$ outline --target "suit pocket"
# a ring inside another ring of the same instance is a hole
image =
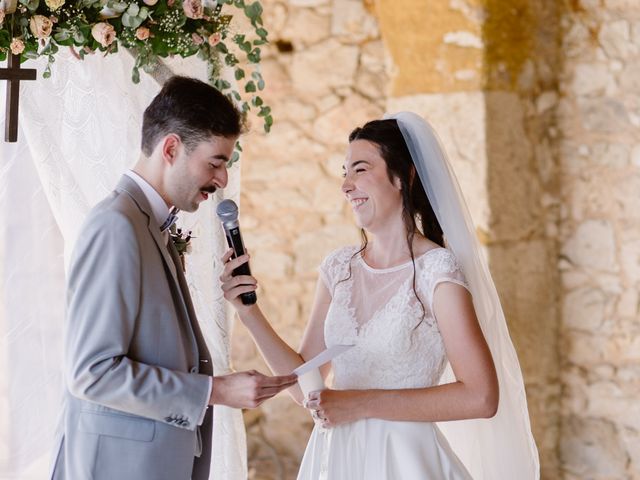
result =
[[[115,437],[144,442],[149,442],[153,440],[155,433],[155,421],[142,418],[106,413],[98,413],[83,411],[80,415],[78,423],[78,432]]]

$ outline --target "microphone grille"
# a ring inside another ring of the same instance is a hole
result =
[[[237,220],[238,216],[238,208],[235,202],[229,199],[225,199],[219,203],[216,209],[216,213],[220,220],[224,222],[233,221]]]

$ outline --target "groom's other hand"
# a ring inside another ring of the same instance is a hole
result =
[[[217,404],[224,405],[235,408],[253,408],[257,407],[266,400],[274,396],[281,391],[294,385],[297,381],[297,375],[277,376],[267,376],[255,371],[248,371],[246,372],[240,372],[227,375],[214,377],[212,390],[209,404],[213,405]]]

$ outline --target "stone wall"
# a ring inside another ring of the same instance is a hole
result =
[[[273,109],[276,122],[270,135],[261,134],[259,121],[246,139],[242,170],[242,224],[260,289],[261,306],[279,333],[297,348],[310,309],[320,260],[335,247],[360,240],[340,190],[340,176],[349,130],[388,110],[411,109],[431,120],[446,146],[485,248],[524,373],[534,434],[541,454],[542,479],[640,479],[640,326],[637,313],[640,276],[640,144],[637,133],[640,122],[640,2],[635,0],[291,0],[263,1],[272,44],[267,50],[262,72],[269,83],[264,96]],[[293,479],[312,424],[306,413],[283,394],[247,415],[251,479]],[[244,328],[239,326],[233,335],[235,368],[267,370]]]
[[[562,255],[558,265],[561,273],[563,309],[561,337],[563,398],[560,448],[564,479],[639,479],[640,475],[640,326],[638,311],[640,280],[640,2],[633,0],[573,1],[563,19],[565,56],[561,79],[558,124],[561,134],[561,229]]]

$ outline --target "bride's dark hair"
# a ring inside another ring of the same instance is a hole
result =
[[[403,219],[405,227],[407,244],[410,252],[414,272],[413,277],[413,290],[421,305],[423,312],[423,319],[425,312],[424,305],[417,294],[415,275],[415,259],[413,249],[413,242],[416,232],[420,232],[427,238],[440,246],[444,248],[443,232],[418,176],[409,151],[396,119],[372,120],[361,127],[353,130],[349,136],[350,143],[356,140],[365,140],[375,144],[378,148],[381,156],[386,163],[388,176],[392,183],[395,177],[400,180],[403,206]],[[361,247],[352,258],[364,251],[368,243],[368,239],[365,230],[361,229],[362,242]],[[351,261],[349,267],[349,275],[345,280],[351,277]]]

